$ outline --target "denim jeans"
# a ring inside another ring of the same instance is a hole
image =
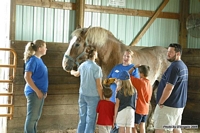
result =
[[[39,120],[42,113],[42,109],[44,104],[44,98],[40,99],[38,98],[36,93],[32,93],[27,96],[26,95],[27,101],[27,112],[24,128],[24,133],[36,133],[37,131],[37,124]]]
[[[85,96],[80,94],[79,97],[79,122],[78,126],[77,133],[94,133],[95,129],[96,121],[96,108],[98,103],[100,99],[99,96],[93,96],[95,97],[89,96]]]

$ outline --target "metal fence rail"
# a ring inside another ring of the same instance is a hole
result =
[[[12,119],[13,115],[14,106],[13,101],[13,94],[14,96],[13,92],[14,88],[13,90],[13,83],[15,78],[17,63],[17,55],[15,51],[11,48],[0,48],[0,51],[8,51],[13,54],[9,56],[13,57],[14,58],[10,58],[10,64],[0,64],[0,68],[9,68],[9,79],[0,79],[0,84],[3,83],[8,83],[9,85],[9,90],[8,88],[6,92],[0,92],[0,97],[4,97],[7,96],[8,98],[8,103],[0,103],[0,108],[7,108],[7,113],[2,114],[0,111],[0,117],[9,117],[7,118]]]

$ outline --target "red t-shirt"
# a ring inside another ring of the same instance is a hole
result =
[[[131,81],[134,87],[136,88],[138,96],[136,107],[136,113],[139,114],[143,115],[147,115],[149,111],[150,102],[152,94],[152,85],[151,85],[149,80],[145,78],[141,78],[139,79],[132,76],[131,77]]]
[[[113,125],[113,121],[114,111],[115,104],[113,102],[105,100],[100,100],[99,102],[96,110],[98,114],[98,118],[97,123],[99,125],[111,125],[109,126]]]

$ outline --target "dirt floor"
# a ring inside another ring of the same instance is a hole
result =
[[[48,131],[50,130],[46,131],[41,131],[37,133],[76,133],[76,129],[68,129],[66,130],[54,130]],[[197,130],[191,129],[182,129],[182,133],[200,133],[200,129],[195,129]],[[174,133],[172,132],[164,132],[167,133]],[[97,129],[95,133],[98,133],[98,131]],[[146,132],[149,133],[154,133],[152,132]],[[19,132],[14,132],[17,133]]]
[[[183,128],[182,133],[200,133],[200,129],[195,130],[191,129],[186,129],[188,130],[184,129]],[[49,132],[48,133],[76,133],[76,129],[71,129],[73,130],[61,131],[54,131],[50,132],[52,131]],[[168,133],[173,133],[171,132],[165,132]],[[99,131],[95,132],[95,133],[99,133],[97,132]],[[44,132],[46,133],[47,133],[47,132]],[[147,131],[147,133],[148,133],[148,132]]]
[[[183,130],[183,133],[200,133],[200,129],[196,130]]]

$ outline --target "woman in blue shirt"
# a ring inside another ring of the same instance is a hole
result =
[[[44,104],[44,99],[46,98],[48,89],[48,71],[46,66],[43,62],[41,58],[42,56],[46,54],[47,49],[46,47],[46,43],[42,40],[37,40],[34,42],[30,42],[26,45],[24,55],[25,67],[24,74],[24,78],[26,82],[26,84],[24,90],[25,95],[27,99],[27,113],[24,128],[24,133],[36,133],[37,131],[37,124],[39,120],[42,113],[42,109]]]
[[[75,77],[79,77],[80,75],[80,79],[79,98],[79,117],[80,117],[78,126],[77,131],[77,133],[94,133],[96,120],[96,108],[100,99],[102,100],[103,99],[102,92],[102,83],[101,85],[103,74],[102,75],[102,70],[95,62],[96,57],[97,59],[97,52],[96,47],[89,45],[88,45],[86,49],[87,57],[88,60],[87,60],[79,66],[78,70],[77,71],[73,70],[71,70],[71,74],[75,76]]]
[[[126,49],[123,55],[123,59],[122,63],[117,65],[113,68],[108,76],[108,78],[116,78],[119,74],[120,72],[125,71],[129,71],[133,66],[134,68],[134,64],[132,64],[133,54],[134,54],[130,49]],[[111,98],[110,99],[111,101],[115,103],[116,101],[116,83],[113,82],[110,86],[111,90],[112,88],[113,93]],[[132,73],[131,75],[137,78],[139,78],[139,74],[138,69],[137,67]]]

